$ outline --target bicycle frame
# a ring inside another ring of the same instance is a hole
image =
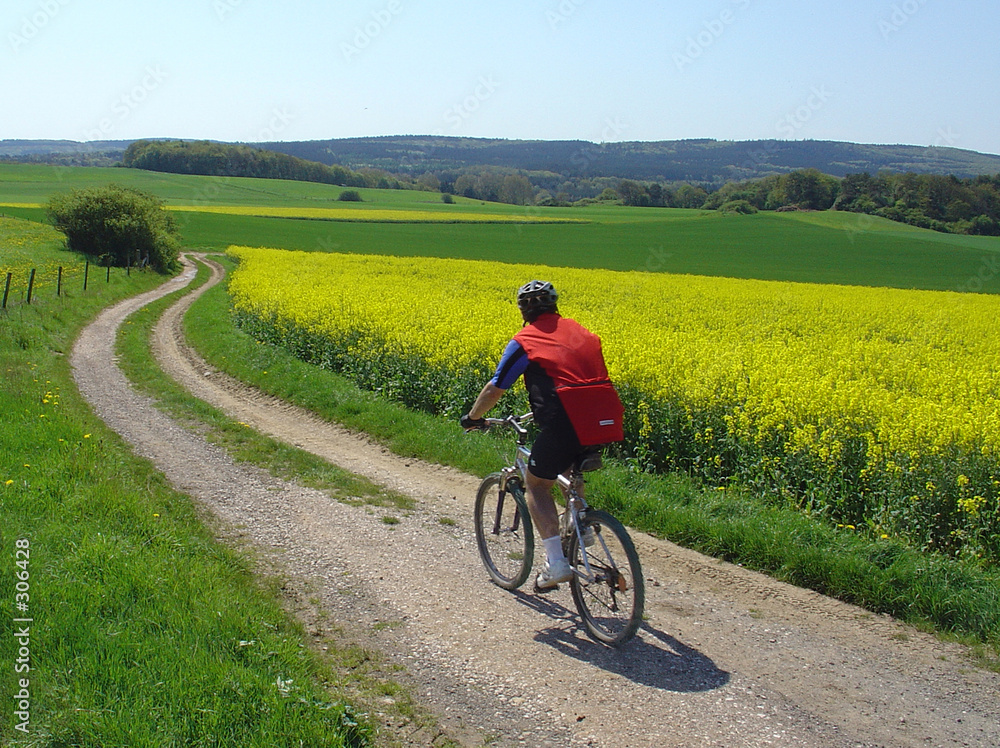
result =
[[[584,543],[578,517],[589,508],[581,490],[584,483],[583,473],[575,465],[568,477],[564,475],[557,476],[556,482],[566,498],[566,507],[560,518],[560,532],[565,547],[571,533],[575,536],[582,549]],[[515,453],[514,465],[501,469],[501,490],[506,490],[507,482],[516,476],[526,486],[526,474],[530,449],[527,445],[528,431],[522,424],[529,423],[532,418],[531,413],[520,416],[511,415],[503,419],[486,419],[490,425],[504,425],[512,427],[518,435]],[[586,555],[582,554],[585,572],[576,567],[575,572],[589,582],[594,582],[595,576]],[[604,539],[598,535],[597,539],[607,554],[608,549]],[[499,531],[500,509],[498,508],[495,531]]]
[[[589,507],[584,498],[584,473],[600,466],[599,455],[583,454],[573,468],[555,479],[566,499],[566,507],[559,515],[559,535],[563,550],[573,570],[569,588],[584,625],[590,637],[612,646],[620,646],[634,636],[642,620],[645,595],[641,564],[633,542],[621,522],[607,512]],[[477,493],[474,518],[480,555],[493,582],[506,590],[515,590],[528,579],[534,556],[533,521],[529,515],[525,492],[530,454],[526,425],[531,421],[531,414],[486,420],[485,427],[502,426],[513,428],[517,435],[513,463],[484,478]]]

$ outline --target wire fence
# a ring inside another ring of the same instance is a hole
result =
[[[81,288],[84,292],[95,280],[110,283],[113,267],[109,265],[92,265],[87,261],[71,265],[60,265],[51,263],[38,267],[19,266],[7,267],[0,266],[0,278],[3,284],[0,312],[19,304],[30,305],[44,297],[62,297],[70,288]],[[131,276],[132,269],[145,270],[145,265],[135,268],[127,266],[123,268],[114,268]]]

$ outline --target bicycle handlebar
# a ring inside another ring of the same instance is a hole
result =
[[[513,414],[503,418],[486,418],[484,419],[488,427],[499,426],[508,426],[512,428],[519,434],[524,435],[528,431],[523,427],[532,421],[533,415],[530,412],[519,416]]]

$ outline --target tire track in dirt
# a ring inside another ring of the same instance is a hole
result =
[[[154,349],[163,368],[193,393],[243,422],[415,498],[419,508],[395,525],[383,524],[380,510],[351,507],[231,461],[197,436],[173,424],[141,398],[124,397],[109,347],[97,350],[97,338],[109,335],[139,300],[107,311],[78,340],[73,360],[80,388],[103,417],[156,463],[172,482],[209,508],[235,534],[272,553],[299,588],[317,597],[338,623],[361,632],[405,669],[407,678],[450,730],[468,744],[644,746],[1000,746],[999,677],[965,665],[963,651],[890,620],[635,532],[647,578],[647,621],[636,640],[616,651],[591,642],[579,628],[568,589],[544,596],[503,592],[489,583],[478,559],[471,526],[471,506],[478,480],[447,468],[396,457],[382,447],[212,370],[184,344],[179,319],[203,288],[172,305],[154,331]],[[208,260],[216,283],[223,269]],[[430,743],[427,734],[417,734],[412,744]],[[152,428],[136,434],[136,425],[149,422]],[[316,617],[307,617],[311,628],[322,628]],[[456,520],[455,526],[440,524],[442,516]]]

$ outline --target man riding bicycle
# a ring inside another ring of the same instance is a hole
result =
[[[522,375],[539,432],[532,447],[526,478],[526,495],[529,511],[545,548],[546,562],[536,581],[536,587],[542,590],[551,589],[572,578],[573,572],[563,552],[559,532],[558,514],[551,492],[558,475],[566,473],[590,446],[621,440],[622,406],[608,376],[599,338],[575,321],[561,316],[557,307],[557,293],[551,283],[533,280],[518,289],[517,302],[525,324],[506,347],[492,379],[485,385],[468,414],[462,417],[461,425],[468,430],[486,427],[484,416]]]

